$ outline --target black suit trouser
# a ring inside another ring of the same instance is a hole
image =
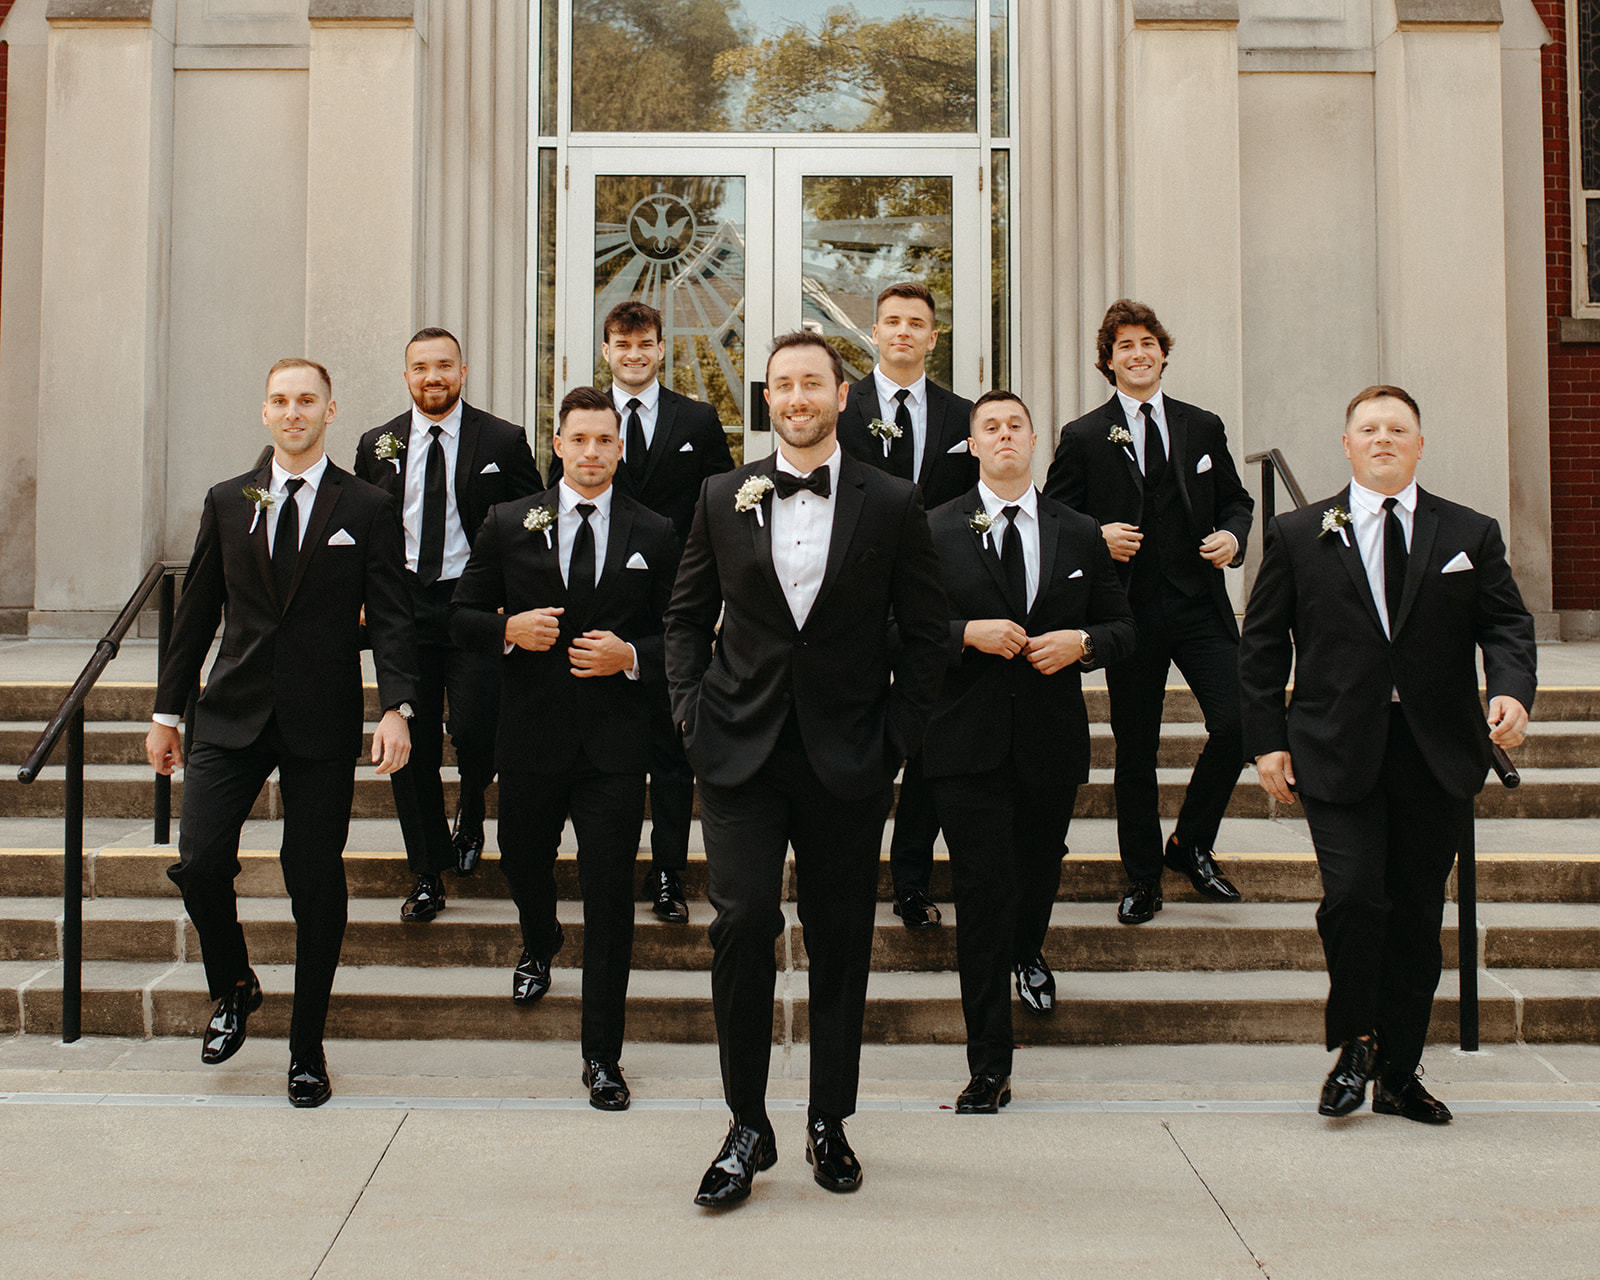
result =
[[[907,761],[902,772],[891,837],[890,861],[893,884],[897,895],[915,889],[927,893],[930,887],[934,845],[941,828],[935,801],[936,785],[932,785],[924,778],[922,753],[918,753]]]
[[[445,727],[449,729],[463,788],[485,789],[494,777],[494,748],[500,696],[500,664],[495,655],[464,650],[450,642],[446,617],[457,579],[443,580],[426,589],[409,573],[417,622],[418,686],[413,718],[410,722],[411,754],[407,765],[391,775],[393,796],[411,871],[415,874],[436,874],[455,865],[441,777]],[[450,714],[446,725],[446,695]]]
[[[808,1016],[811,1044],[810,1111],[843,1119],[855,1112],[861,1041],[874,926],[882,834],[892,791],[887,779],[865,798],[845,799],[830,793],[812,770],[791,720],[771,757],[750,781],[738,787],[721,787],[701,779],[701,816],[709,873],[709,898],[716,912],[709,934],[713,945],[712,990],[725,1099],[737,1120],[765,1127],[765,1099],[774,1027],[775,943],[786,924],[782,906],[785,857],[790,844],[794,847],[799,915],[808,963]]]
[[[1392,704],[1384,761],[1374,791],[1356,803],[1344,805],[1301,796],[1325,892],[1316,916],[1331,982],[1325,1017],[1327,1048],[1376,1030],[1383,1074],[1408,1076],[1420,1062],[1442,967],[1441,928],[1448,876],[1472,809],[1472,801],[1449,794],[1440,785],[1417,747],[1399,703]]]
[[[1014,765],[983,773],[933,779],[938,795],[938,812],[949,847],[957,917],[957,955],[970,1073],[1011,1074],[1013,1054],[1011,979],[1013,966],[1041,954],[1060,880],[1067,833],[1077,792],[1076,785],[1025,786],[1017,780]]]
[[[644,775],[606,772],[595,767],[581,750],[563,773],[502,772],[500,787],[499,818],[500,864],[518,908],[524,947],[535,956],[549,955],[555,943],[557,894],[554,872],[564,825],[570,814],[578,844],[578,871],[584,910],[581,1039],[583,1057],[618,1062],[622,1051],[635,917],[633,879],[643,819]]]
[[[1129,880],[1158,879],[1162,873],[1163,845],[1156,771],[1166,684],[1170,664],[1176,663],[1203,711],[1208,738],[1193,771],[1175,827],[1178,840],[1210,851],[1214,846],[1219,826],[1244,763],[1238,666],[1238,642],[1225,625],[1208,591],[1189,598],[1163,582],[1144,592],[1137,578],[1130,598],[1139,635],[1134,655],[1106,669],[1111,723],[1116,745],[1114,784],[1120,855]]]
[[[668,687],[663,683],[651,690],[649,703],[650,709],[651,756],[649,784],[652,864],[655,869],[681,871],[687,866],[690,825],[692,818],[695,779],[685,754],[679,729],[672,717]]]
[[[166,873],[182,892],[186,909],[198,933],[211,998],[218,999],[247,975],[250,966],[233,883],[240,870],[238,855],[241,829],[266,779],[277,768],[284,812],[281,867],[296,923],[295,989],[290,1032],[290,1051],[298,1054],[321,1045],[347,917],[347,887],[342,856],[347,837],[354,787],[354,760],[301,758],[287,753],[272,718],[256,743],[244,749],[228,749],[204,742],[194,743],[186,763],[182,795],[178,861]]]

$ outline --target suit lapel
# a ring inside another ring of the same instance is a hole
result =
[[[1187,515],[1191,510],[1191,502],[1187,486],[1187,421],[1181,405],[1163,396],[1169,444],[1168,455],[1168,467],[1172,468],[1181,501]]]
[[[627,561],[629,539],[634,518],[631,506],[620,500],[613,490],[606,555],[599,582],[593,597],[594,612],[598,612],[602,597],[615,589]]]
[[[1033,605],[1035,610],[1044,599],[1047,585],[1052,579],[1059,535],[1059,520],[1055,513],[1044,510],[1036,495],[1036,508],[1039,531],[1039,577]]]
[[[270,599],[281,607],[277,599],[274,575],[272,571],[266,526],[269,519],[275,519],[278,513],[275,508],[259,511],[258,518],[254,518],[254,527],[249,534],[249,539],[263,585]],[[255,487],[264,492],[270,487],[272,476],[270,459],[254,476]]]
[[[764,494],[759,505],[760,519],[756,519],[756,511],[746,513],[746,520],[751,533],[753,553],[764,577],[774,594],[786,617],[793,621],[787,601],[776,572],[772,553],[771,526],[776,498],[774,486]],[[776,465],[776,452],[760,462],[753,475],[764,476],[775,483]]]
[[[985,508],[975,487],[962,500],[962,510],[966,520],[971,546],[1003,600],[1007,599],[1007,586],[992,534],[981,533],[971,526],[971,517]]]
[[[640,487],[648,485],[662,458],[672,444],[671,435],[677,420],[676,405],[666,389],[662,388],[658,396],[657,419],[650,446],[647,451],[645,470]]]
[[[826,597],[837,578],[845,560],[864,506],[865,477],[858,468],[865,467],[845,453],[841,458],[839,486],[834,500],[835,506],[828,554],[824,576],[810,615],[815,616],[817,607]]]
[[[922,463],[918,473],[918,480],[925,490],[937,456],[945,450],[944,432],[949,402],[941,390],[925,378],[925,393],[927,401],[926,426]]]
[[[287,599],[281,604],[285,613],[293,600],[312,560],[323,541],[322,536],[338,498],[342,474],[330,461],[324,470],[298,552],[295,569]]]
[[[454,486],[458,519],[464,529],[466,525],[466,494],[470,479],[475,474],[476,462],[476,449],[480,433],[476,412],[464,403],[459,436],[457,443],[457,454],[454,478]]]
[[[1334,539],[1341,560],[1372,623],[1380,633],[1384,633],[1384,625],[1371,590],[1366,568],[1354,535],[1353,524],[1335,532],[1319,533],[1317,537]],[[1349,487],[1334,499],[1348,513],[1351,505]]]
[[[1395,635],[1402,629],[1428,572],[1428,565],[1439,524],[1438,516],[1428,495],[1419,488],[1417,504],[1413,519],[1413,530],[1401,603],[1396,618]]]
[[[1144,487],[1144,478],[1139,466],[1136,453],[1131,443],[1119,445],[1110,442],[1109,435],[1111,430],[1118,428],[1131,436],[1131,429],[1124,416],[1119,397],[1114,393],[1105,409],[1105,417],[1108,427],[1108,447],[1112,448],[1122,459],[1136,489],[1142,500]]]

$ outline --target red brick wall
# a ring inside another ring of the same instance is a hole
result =
[[[1566,0],[1535,0],[1535,6],[1555,42],[1542,52],[1545,163],[1551,470],[1553,594],[1556,609],[1589,610],[1600,608],[1600,345],[1562,345],[1558,335],[1558,317],[1571,314],[1572,246]]]

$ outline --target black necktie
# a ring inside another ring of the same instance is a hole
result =
[[[1147,484],[1154,486],[1159,484],[1166,466],[1167,456],[1160,432],[1154,418],[1152,405],[1148,401],[1141,406],[1140,411],[1145,420],[1144,474]]]
[[[829,498],[831,494],[831,474],[829,468],[825,465],[817,468],[805,476],[798,476],[781,469],[776,471],[776,486],[777,494],[780,499],[786,499],[803,490],[811,491],[821,498]]]
[[[1396,630],[1408,562],[1408,553],[1403,528],[1396,512],[1398,498],[1388,497],[1382,504],[1386,513],[1384,537],[1384,587],[1391,640]]]
[[[286,480],[285,491],[274,535],[272,561],[275,585],[280,609],[286,604],[294,576],[297,561],[299,537],[299,509],[296,494],[306,481],[298,477]]]
[[[900,432],[899,436],[891,438],[887,461],[890,473],[905,479],[913,479],[914,447],[912,420],[907,402],[910,392],[906,387],[894,393],[897,404],[894,421]]]
[[[1001,511],[1007,523],[1001,542],[1001,560],[1014,619],[1020,622],[1027,614],[1027,599],[1026,572],[1020,533],[1017,526],[1018,506],[1009,504]]]
[[[625,406],[628,410],[625,445],[627,463],[631,476],[636,483],[642,482],[646,467],[648,448],[645,441],[639,410],[642,406],[639,398],[630,398]]]
[[[575,508],[582,518],[574,537],[568,572],[568,591],[570,610],[579,624],[585,621],[594,596],[596,555],[594,532],[589,520],[596,508],[593,503],[581,502]]]
[[[438,581],[442,573],[445,538],[446,510],[446,462],[440,438],[442,427],[436,424],[430,428],[431,442],[427,450],[423,491],[422,515],[417,570],[419,581],[426,587]]]

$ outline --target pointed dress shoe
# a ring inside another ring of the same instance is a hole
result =
[[[1170,869],[1187,876],[1197,893],[1208,900],[1231,904],[1241,902],[1242,895],[1221,872],[1215,861],[1213,852],[1193,845],[1180,845],[1175,834],[1168,842],[1163,855],[1163,863]]]
[[[1009,1077],[996,1074],[980,1073],[972,1076],[969,1083],[956,1099],[955,1110],[958,1114],[995,1114],[1010,1102],[1012,1097]]]
[[[827,1190],[838,1193],[854,1192],[860,1187],[863,1177],[861,1165],[845,1136],[843,1121],[819,1114],[808,1121],[806,1136],[806,1156],[808,1164],[812,1165],[814,1181]]]
[[[484,821],[486,810],[483,790],[462,784],[458,800],[458,806],[451,838],[457,861],[456,870],[459,875],[468,876],[474,874],[486,844]]]
[[[1414,1073],[1398,1081],[1378,1077],[1374,1084],[1372,1110],[1377,1113],[1401,1116],[1415,1122],[1438,1125],[1450,1123],[1453,1117],[1448,1107],[1427,1091]]]
[[[680,873],[672,868],[652,869],[650,876],[650,893],[653,914],[670,923],[687,923],[689,919],[687,900]]]
[[[411,893],[403,902],[400,913],[402,921],[408,923],[420,923],[432,921],[446,905],[442,876],[436,874],[423,874],[418,876],[416,884]]]
[[[592,1108],[607,1111],[626,1111],[630,1104],[631,1094],[618,1062],[590,1059],[585,1061],[581,1082],[589,1089],[589,1101]]]
[[[1119,923],[1133,925],[1145,923],[1153,919],[1154,915],[1163,909],[1163,901],[1159,879],[1132,881],[1118,907],[1117,916]]]
[[[910,930],[928,929],[940,926],[942,919],[941,911],[921,888],[912,888],[902,892],[897,891],[892,909],[895,915],[900,917],[905,927]]]
[[[519,1004],[532,1004],[545,995],[551,987],[551,969],[553,958],[561,949],[564,943],[564,931],[558,922],[554,944],[548,956],[535,957],[525,947],[514,971],[512,1000]]]
[[[288,1074],[287,1095],[292,1105],[298,1108],[313,1108],[323,1105],[332,1095],[331,1084],[323,1050],[319,1046],[312,1050],[292,1055]]]
[[[755,1174],[771,1168],[776,1162],[775,1138],[770,1129],[758,1129],[735,1121],[730,1123],[728,1134],[717,1157],[706,1171],[694,1199],[694,1204],[710,1208],[724,1208],[740,1202],[749,1197]]]
[[[1330,1117],[1343,1117],[1356,1110],[1365,1101],[1367,1084],[1374,1074],[1377,1063],[1377,1047],[1375,1037],[1351,1039],[1343,1044],[1334,1068],[1326,1079],[1321,1092],[1318,1114]]]
[[[244,982],[235,986],[219,1000],[203,1035],[202,1062],[209,1064],[218,1064],[232,1057],[244,1043],[247,1035],[246,1026],[248,1016],[261,1007],[263,997],[262,989],[254,972],[250,969]]]
[[[1017,993],[1025,1007],[1035,1014],[1046,1015],[1054,1012],[1056,989],[1053,973],[1041,953],[1028,962],[1014,965],[1014,970]]]

